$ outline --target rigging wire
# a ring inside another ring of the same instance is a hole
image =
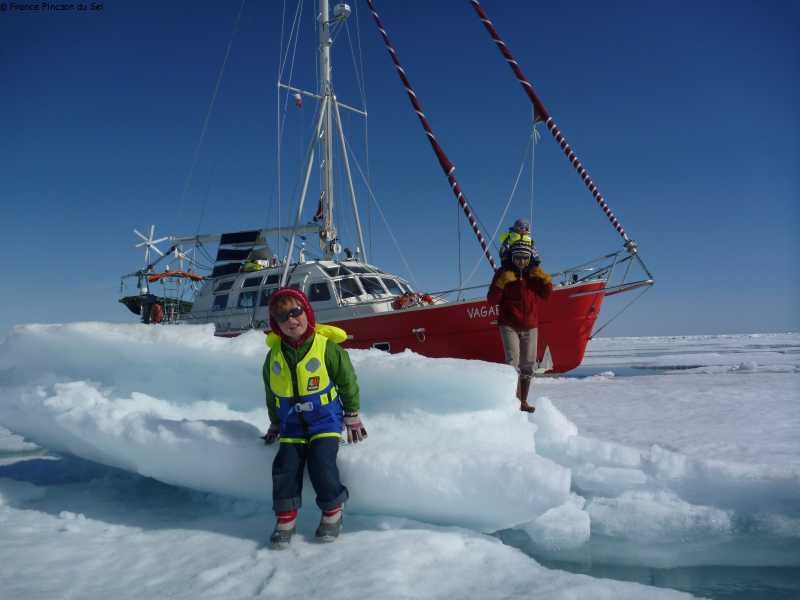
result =
[[[414,287],[418,287],[416,278],[407,260],[406,259],[382,209],[375,196],[369,183],[366,178],[361,166],[353,152],[348,152],[351,157],[359,172],[366,187],[370,197],[375,204],[375,206],[400,257],[408,272],[410,281],[414,284]]]
[[[276,222],[279,227],[281,220],[282,192],[282,166],[281,162],[282,150],[282,139],[287,112],[289,93],[286,93],[281,119],[281,89],[277,86],[276,99],[276,125],[277,147],[276,157],[277,165],[277,185]],[[286,62],[289,58],[291,47],[291,62],[289,68],[289,77],[288,84],[291,84],[292,80],[300,32],[300,18],[303,6],[303,0],[299,1],[297,5],[290,30],[285,53],[281,42],[278,78],[278,83],[282,82],[286,66]],[[276,244],[276,252],[280,255],[280,244],[283,238],[279,237]],[[285,24],[282,19],[281,40],[284,39]],[[284,1],[284,13],[285,11],[285,0]]]
[[[345,23],[346,32],[357,85],[361,97],[362,109],[367,114],[366,80],[363,63],[363,56],[361,48],[360,31],[358,24],[358,16],[356,13],[356,35],[357,47],[353,43],[349,25]],[[368,118],[365,113],[364,120],[364,141],[366,172],[366,177],[369,182],[370,180],[369,141],[368,140]],[[372,242],[372,222],[371,203],[366,203],[367,217],[367,233],[370,241],[364,243],[369,245],[369,254],[371,257],[373,251]],[[366,253],[368,248],[363,248],[361,253]],[[357,49],[358,61],[356,58],[356,48]]]
[[[459,290],[456,301],[460,301],[462,294],[461,289],[464,285],[463,281],[462,258],[462,243],[461,220],[460,207],[456,204],[456,225],[458,245],[458,274]]]
[[[281,174],[281,140],[282,136],[281,127],[281,113],[280,106],[281,90],[279,85],[276,85],[276,99],[275,103],[276,111],[276,119],[275,123],[276,129],[276,199],[277,223],[279,226],[282,181]],[[286,0],[283,0],[281,16],[281,35],[279,45],[279,51],[277,75],[278,84],[281,80],[284,60],[284,40],[285,32]],[[266,228],[269,219],[270,207],[267,205],[263,222]],[[281,241],[279,236],[275,246],[277,252]],[[287,55],[288,53],[288,44],[287,46]]]
[[[647,286],[642,289],[642,291],[629,302],[618,312],[610,319],[599,328],[590,335],[589,340],[593,339],[604,329],[620,316],[635,302],[642,297],[642,295],[648,291],[653,286]]]
[[[199,235],[200,230],[205,213],[208,200],[210,196],[210,190],[214,179],[214,175],[219,161],[215,161],[212,165],[208,180],[208,183],[206,188],[206,192],[202,203],[197,225],[195,232],[195,235]]]
[[[193,178],[193,174],[197,164],[201,148],[209,125],[210,117],[214,107],[222,79],[224,75],[234,39],[238,31],[241,18],[246,0],[242,0],[234,25],[217,78],[209,105],[206,113],[201,131],[200,137],[194,151],[192,162],[188,173],[179,199],[178,212],[179,217],[183,211],[183,206],[185,198]]]
[[[363,102],[364,96],[364,91],[363,82],[361,78],[355,54],[355,50],[350,33],[349,26],[345,25],[345,29],[347,36],[348,43],[348,47],[350,51],[351,59],[353,64],[356,83],[360,94]]]
[[[533,231],[534,219],[534,177],[535,155],[535,148],[539,140],[539,133],[536,127],[536,119],[535,110],[532,109],[532,131],[531,135],[532,141],[530,155],[531,159],[530,166],[530,208],[529,215],[530,233],[535,247],[534,229]]]
[[[366,71],[364,65],[364,54],[362,50],[360,27],[360,17],[358,13],[358,3],[354,3],[354,7],[356,28],[356,36],[362,85],[362,106],[365,113],[368,113],[368,109],[366,85]],[[371,181],[371,168],[369,148],[368,124],[369,122],[368,117],[364,117],[364,135],[365,157],[366,173],[367,181]],[[372,256],[373,252],[372,218],[371,205],[367,202],[367,229],[369,237],[369,255]]]
[[[528,138],[528,142],[510,194],[504,208],[497,225],[490,239],[494,245],[499,231],[506,217],[508,211],[513,200],[527,161],[528,153],[532,151],[532,147],[535,143],[533,134]],[[468,285],[477,271],[484,258],[482,253],[476,262],[463,285]]]

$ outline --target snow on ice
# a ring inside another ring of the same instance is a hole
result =
[[[310,543],[317,516],[310,485],[306,486],[299,538],[286,555],[262,548],[272,523],[270,467],[276,448],[263,446],[258,436],[267,428],[260,369],[265,353],[263,334],[254,331],[233,340],[214,338],[210,327],[79,324],[18,326],[0,344],[0,426],[0,506],[0,583],[16,597],[69,593],[85,597],[141,597],[143,579],[151,596],[308,596],[322,578],[328,597],[350,596],[353,576],[342,577],[343,565],[356,565],[359,591],[367,597],[505,597],[602,598],[681,597],[682,593],[546,569],[532,558],[660,567],[707,565],[796,566],[800,563],[800,385],[800,334],[594,340],[583,367],[569,376],[537,380],[533,393],[538,410],[531,417],[514,409],[514,374],[506,365],[351,350],[362,391],[362,413],[370,435],[366,444],[341,447],[339,467],[352,495],[346,509],[346,534],[332,549]],[[66,576],[79,564],[86,577]]]

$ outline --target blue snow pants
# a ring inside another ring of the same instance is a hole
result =
[[[308,443],[281,443],[272,466],[273,494],[273,511],[280,512],[300,509],[304,471],[307,464],[310,479],[316,494],[316,503],[321,510],[330,510],[345,502],[349,496],[347,488],[341,484],[337,463],[337,456],[340,443],[339,437],[327,437],[314,440]]]

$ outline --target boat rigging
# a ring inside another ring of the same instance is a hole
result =
[[[216,234],[155,237],[153,227],[137,246],[145,249],[145,267],[122,278],[137,280],[137,294],[123,296],[120,300],[146,323],[213,323],[218,336],[235,336],[252,329],[269,329],[268,302],[275,290],[288,285],[303,290],[313,305],[319,322],[335,324],[348,332],[347,346],[399,352],[409,349],[431,357],[453,357],[505,362],[496,321],[496,310],[480,296],[469,300],[461,297],[468,288],[428,294],[415,290],[407,280],[370,264],[350,164],[352,157],[371,196],[373,192],[346,140],[340,111],[344,110],[366,117],[367,110],[338,101],[331,76],[331,54],[336,32],[343,30],[353,11],[343,2],[330,9],[328,0],[319,0],[317,48],[318,90],[306,91],[290,81],[281,81],[291,45],[297,43],[298,6],[285,54],[280,55],[278,95],[301,106],[305,98],[317,103],[312,137],[306,148],[296,209],[290,225]],[[627,234],[552,119],[478,2],[471,2],[533,103],[535,120],[545,123],[624,242],[624,249],[554,274],[555,288],[549,301],[543,306],[537,355],[539,372],[563,372],[579,366],[605,297],[652,285],[654,280],[642,261],[636,244]],[[372,17],[429,143],[457,201],[491,266],[497,266],[472,208],[455,176],[455,167],[434,134],[429,121],[372,0],[367,0]],[[338,146],[355,227],[355,251],[344,247],[335,220],[334,146]],[[156,269],[179,256],[187,258],[183,248],[190,246],[213,261],[202,276],[191,267]],[[319,205],[311,219],[304,218],[312,173],[317,162],[320,182]],[[316,235],[321,255],[308,259],[303,240]],[[645,279],[630,280],[631,267],[635,264],[645,271]],[[269,240],[289,239],[285,255]],[[162,241],[172,244],[166,253],[157,248]],[[278,110],[278,147],[283,122]],[[158,293],[151,292],[150,284],[162,286]],[[150,251],[160,256],[151,262]],[[216,256],[208,252],[216,244]]]

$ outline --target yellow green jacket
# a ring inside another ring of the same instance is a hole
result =
[[[300,347],[294,348],[285,342],[281,341],[280,350],[289,368],[294,370],[311,349],[316,336],[323,335],[329,340],[324,349],[324,360],[327,374],[336,389],[336,394],[345,412],[358,412],[360,408],[359,388],[355,371],[350,360],[349,353],[338,344],[346,339],[346,333],[339,328],[327,325],[317,324],[314,335],[308,338]],[[265,388],[265,399],[270,421],[274,424],[280,424],[280,420],[277,399],[270,386],[270,366],[272,362],[272,349],[268,353],[262,369],[262,376]],[[273,347],[279,338],[271,331],[267,338],[267,345]]]

